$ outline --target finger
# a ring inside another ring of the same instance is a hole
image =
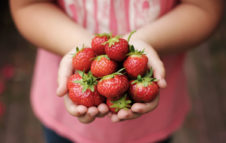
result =
[[[88,110],[87,114],[89,114],[91,116],[95,117],[99,112],[97,108],[95,107],[89,107]]]
[[[112,112],[109,112],[107,115],[110,119],[113,114],[112,113]]]
[[[160,58],[155,50],[151,48],[147,49],[149,50],[149,55],[147,55],[149,59],[148,66],[151,67],[152,67],[154,75],[154,77],[158,80],[158,84],[160,88],[165,88],[167,85],[165,78],[165,70],[164,65],[160,59]]]
[[[140,116],[140,114],[134,113],[133,114],[132,110],[127,110],[123,109],[119,111],[117,115],[120,120],[128,120],[136,118]]]
[[[59,96],[63,96],[67,91],[67,85],[66,87],[68,78],[69,77],[72,75],[73,70],[72,61],[73,55],[76,51],[77,50],[73,49],[63,57],[60,63],[58,73],[58,82],[57,95]]]
[[[68,96],[67,94],[65,97],[64,95],[64,101],[67,111],[73,116],[79,117],[84,115],[87,111],[87,107],[86,107],[82,105],[77,105],[72,102],[74,101],[71,101],[71,100]]]
[[[109,110],[108,106],[105,104],[103,103],[99,105],[98,108],[99,112],[98,117],[102,117],[106,115],[107,113],[108,115]]]
[[[78,105],[77,108],[78,111],[81,116],[87,113],[87,109],[88,110],[86,106],[80,105]]]
[[[129,112],[132,110],[128,111],[130,110],[121,109],[117,114],[118,118],[120,119],[124,119],[129,117],[130,115],[131,117],[132,112]]]
[[[85,123],[90,123],[95,120],[95,118],[98,113],[98,109],[95,107],[89,107],[87,113],[86,112],[85,116],[78,117],[78,120],[81,122],[87,124]]]
[[[121,121],[120,120],[117,115],[118,114],[112,114],[111,117],[111,121],[116,123],[117,122]]]
[[[141,114],[143,114],[151,111],[155,109],[158,105],[159,100],[159,96],[157,96],[154,100],[148,103],[136,103],[132,105],[131,110],[136,113]]]

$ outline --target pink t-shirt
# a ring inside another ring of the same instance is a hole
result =
[[[165,65],[167,75],[166,79],[168,83],[168,87],[160,90],[160,97],[159,106],[152,112],[144,115],[136,119],[113,124],[108,117],[98,118],[90,124],[82,124],[74,117],[70,115],[65,108],[63,99],[56,96],[58,66],[61,58],[53,54],[41,49],[38,50],[38,51],[34,75],[31,93],[31,100],[33,109],[36,115],[45,125],[54,130],[59,134],[79,143],[145,143],[154,142],[165,138],[171,134],[181,126],[189,109],[189,102],[186,89],[185,76],[183,70],[184,54],[172,55],[161,57]],[[166,13],[175,6],[176,0],[60,0],[58,4],[74,21],[93,33],[112,32],[115,34],[123,34],[140,27],[155,20]]]

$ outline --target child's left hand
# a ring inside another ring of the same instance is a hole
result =
[[[72,59],[74,54],[76,53],[76,49],[73,49],[65,55],[62,59],[60,63],[58,74],[58,84],[57,95],[60,96],[64,96],[64,103],[67,110],[72,116],[77,117],[80,122],[83,123],[90,123],[95,120],[96,117],[104,117],[109,111],[107,105],[104,103],[101,104],[96,107],[93,106],[88,108],[88,107],[82,105],[78,105],[74,103],[73,102],[68,96],[67,84],[67,81],[68,79],[73,73]]]
[[[149,68],[152,67],[154,73],[154,77],[158,80],[158,85],[160,88],[164,88],[168,85],[167,84],[165,80],[165,70],[164,66],[157,53],[152,47],[143,41],[139,40],[133,40],[131,39],[129,43],[133,45],[137,50],[144,50],[144,51],[148,58],[149,59],[148,64]],[[116,114],[109,113],[109,115],[112,121],[114,122],[118,122],[120,121],[133,119],[138,117],[142,115],[143,114],[153,111],[158,105],[159,101],[159,94],[154,100],[148,103],[136,103],[132,105],[131,109],[128,110],[122,109]]]

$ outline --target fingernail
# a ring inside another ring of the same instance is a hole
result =
[[[112,119],[112,122],[117,123],[119,120],[115,118],[116,119]]]
[[[125,118],[128,118],[129,116],[128,112],[125,116]]]
[[[159,82],[160,85],[158,85],[162,88],[166,88],[167,87],[167,83],[165,79],[161,79]]]
[[[162,79],[163,85],[165,85],[166,88],[167,84],[167,83],[165,79]]]
[[[78,110],[80,114],[84,114],[84,112],[85,112],[83,108],[79,106],[77,109]]]
[[[144,111],[143,110],[142,108],[136,108],[135,111],[136,113],[140,113]]]
[[[136,110],[140,113],[144,111],[143,110],[142,108],[138,108],[138,110]]]

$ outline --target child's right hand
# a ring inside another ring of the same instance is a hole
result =
[[[60,63],[58,74],[58,84],[57,95],[61,97],[64,96],[64,100],[65,106],[68,112],[72,115],[78,118],[79,121],[83,123],[89,123],[95,120],[96,117],[102,117],[108,114],[109,109],[108,109],[107,105],[103,103],[101,104],[97,107],[90,107],[88,108],[82,105],[77,105],[74,103],[72,101],[68,96],[67,91],[67,83],[68,77],[72,75],[73,74],[72,59],[76,51],[76,49],[73,49],[65,55],[62,59]]]
[[[144,50],[149,60],[148,61],[148,65],[150,69],[152,66],[154,76],[158,81],[157,83],[160,88],[165,88],[167,85],[165,78],[165,69],[163,64],[158,54],[152,46],[141,40],[132,38],[130,41],[130,44],[134,46],[134,48],[140,51]],[[144,114],[151,112],[158,106],[159,102],[159,94],[153,101],[146,103],[134,103],[131,108],[131,109],[128,110],[122,109],[116,114],[114,114],[110,113],[109,115],[112,121],[113,122],[117,122],[134,119],[139,117]]]

